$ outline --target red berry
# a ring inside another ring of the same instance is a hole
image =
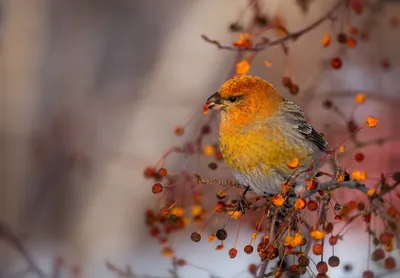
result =
[[[385,245],[391,243],[394,237],[394,235],[390,233],[382,233],[379,237],[381,243]]]
[[[385,253],[383,249],[379,248],[375,250],[374,250],[371,255],[371,260],[374,261],[382,260],[385,256]]]
[[[159,176],[161,176],[162,177],[167,175],[167,170],[164,168],[160,168],[158,172]]]
[[[149,167],[145,169],[144,172],[144,176],[147,178],[152,178],[154,177],[156,173],[154,168]]]
[[[254,264],[250,264],[248,268],[248,271],[253,274],[255,274],[257,271],[257,266]]]
[[[248,254],[251,254],[252,253],[254,249],[252,245],[246,245],[244,248],[244,252]]]
[[[363,153],[357,153],[354,158],[357,162],[362,162],[363,161],[365,157]]]
[[[317,269],[318,273],[322,274],[326,274],[328,270],[328,266],[326,262],[322,261],[317,264]]]
[[[384,268],[387,270],[391,270],[395,268],[396,266],[396,262],[394,258],[393,257],[389,257],[385,259],[384,264]]]
[[[157,183],[153,184],[152,188],[152,192],[155,194],[161,193],[163,190],[163,188],[161,184],[160,183]]]
[[[374,273],[371,271],[364,271],[363,274],[362,278],[374,278]]]
[[[178,259],[177,261],[177,265],[180,266],[182,266],[186,265],[186,261],[183,259]]]
[[[236,257],[238,252],[236,248],[232,248],[229,250],[229,254],[230,258],[235,258]]]
[[[183,135],[184,131],[184,128],[179,126],[175,128],[175,131],[174,131],[177,136],[179,136]]]
[[[338,57],[336,57],[331,60],[331,64],[332,68],[336,69],[340,69],[342,66],[342,60]]]
[[[318,203],[315,201],[312,200],[308,202],[307,207],[310,211],[316,211],[318,208]]]
[[[287,76],[285,76],[284,78],[283,76],[282,82],[284,87],[288,87],[289,88],[291,86],[292,82],[291,78]]]
[[[299,86],[295,84],[291,84],[289,90],[292,95],[297,95],[299,91]]]
[[[155,227],[150,230],[150,235],[153,237],[158,237],[160,235],[160,231],[159,228]]]
[[[329,244],[332,246],[336,245],[338,240],[337,236],[331,236],[329,239]]]

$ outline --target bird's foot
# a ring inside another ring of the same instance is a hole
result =
[[[238,204],[238,206],[237,210],[241,212],[243,214],[247,213],[246,212],[246,209],[250,209],[250,206],[245,197],[245,196],[242,195],[240,199],[237,204]]]
[[[237,210],[244,214],[246,213],[246,209],[250,209],[250,206],[245,197],[246,193],[249,191],[250,187],[248,186],[242,194],[240,199],[237,202]]]

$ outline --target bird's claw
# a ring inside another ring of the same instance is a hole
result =
[[[238,204],[238,206],[237,210],[241,212],[243,214],[245,214],[246,210],[246,209],[250,209],[250,206],[246,199],[244,195],[242,195],[240,199],[237,204]]]

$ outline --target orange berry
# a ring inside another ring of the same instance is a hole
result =
[[[342,61],[339,57],[335,57],[331,60],[331,64],[332,68],[336,69],[340,69],[342,66]]]
[[[376,127],[376,126],[378,122],[378,120],[372,116],[368,116],[366,120],[367,124],[370,128]]]
[[[347,42],[347,46],[350,48],[355,48],[357,44],[357,43],[356,39],[352,38],[349,38]]]
[[[178,259],[177,261],[177,265],[180,266],[182,266],[186,265],[186,261],[183,259]]]
[[[287,163],[287,166],[291,169],[296,169],[299,165],[299,160],[298,158],[294,158],[293,160]]]
[[[339,215],[337,215],[333,218],[338,221],[342,220],[342,217]]]
[[[281,207],[284,203],[285,199],[284,198],[281,194],[276,194],[278,195],[274,195],[272,198],[272,202],[274,206],[275,205],[277,207]]]
[[[184,131],[184,128],[179,126],[177,127],[176,127],[174,131],[177,136],[179,136],[183,135]]]
[[[316,188],[317,186],[317,182],[314,180],[309,179],[307,182],[307,190],[312,190]]]
[[[306,200],[302,198],[300,198],[296,200],[295,204],[295,208],[299,210],[301,210],[305,208],[306,206]]]
[[[316,242],[313,246],[313,250],[312,248],[314,255],[321,255],[323,252],[323,246],[321,244],[317,243]]]
[[[238,252],[236,248],[231,248],[228,253],[229,253],[229,257],[231,258],[235,258],[236,257]]]
[[[225,245],[221,244],[217,246],[216,249],[218,251],[222,250],[223,248],[224,250],[224,246]]]
[[[322,40],[322,46],[325,47],[329,46],[330,44],[331,38],[330,40],[330,35],[329,33],[325,33]]]
[[[162,252],[162,256],[167,257],[172,257],[174,254],[174,252],[171,248],[167,247],[163,249]]]

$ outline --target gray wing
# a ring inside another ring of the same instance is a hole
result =
[[[321,151],[326,152],[328,151],[328,144],[325,140],[323,136],[317,131],[306,121],[304,112],[300,108],[299,106],[292,102],[282,97],[283,101],[282,106],[283,104],[284,111],[282,116],[291,124],[297,129],[302,136],[310,142],[311,142],[321,150]]]

